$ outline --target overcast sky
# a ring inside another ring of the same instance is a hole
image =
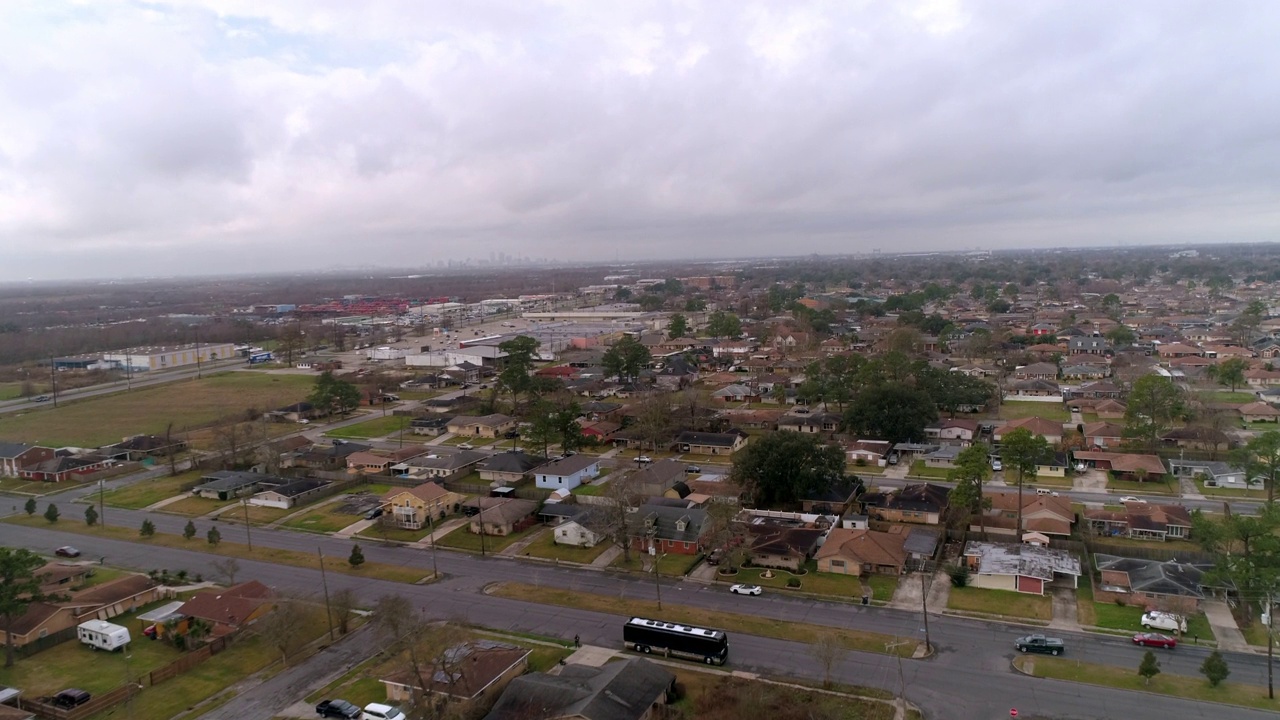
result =
[[[1270,240],[1280,235],[1280,2],[925,1],[727,2],[228,0],[149,2],[9,0],[0,5],[0,263],[4,280],[324,269],[358,266],[419,267],[443,259],[508,255],[587,260],[739,257],[767,254]]]

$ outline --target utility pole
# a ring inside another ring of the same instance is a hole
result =
[[[105,479],[99,479],[99,522],[105,527],[105,516],[104,491]]]
[[[481,498],[477,498],[479,510],[478,516],[481,552],[483,558],[486,554],[485,533],[485,529],[483,520],[484,498],[482,496]]]
[[[328,621],[330,641],[334,642],[334,632],[332,612],[327,584],[327,577],[324,564],[324,559],[322,550],[318,545],[317,549],[319,560],[326,606],[326,613]]]
[[[664,557],[665,557],[666,552],[661,555],[654,555],[654,573],[655,589],[657,596],[657,607],[660,612],[662,609],[662,605],[660,589],[660,584],[659,561]]]
[[[436,548],[436,542],[434,538],[434,525],[433,512],[428,509],[428,520],[430,532],[433,570],[433,580],[439,580],[438,559]]]
[[[200,352],[200,347],[199,328],[197,325],[194,330],[195,334],[195,355],[197,367],[197,379],[202,379],[202,370]]]
[[[56,381],[56,368],[53,356],[50,356],[51,387],[53,407],[57,408],[58,397]]]
[[[903,703],[905,712],[905,677],[903,671],[901,654],[895,651],[897,648],[903,645],[909,644],[913,641],[907,640],[885,643],[886,651],[894,651],[894,654],[897,659],[897,665],[899,677],[900,689],[897,702]]]
[[[926,577],[928,573],[922,571],[920,576],[921,578],[922,604],[922,616],[923,620],[926,651],[931,647],[929,632],[927,605],[927,600],[928,586],[932,583],[926,584]]]
[[[242,497],[241,500],[244,513],[244,517],[248,550],[252,552],[252,546],[248,508],[247,497]]]

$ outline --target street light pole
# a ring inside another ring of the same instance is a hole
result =
[[[242,497],[241,500],[244,513],[244,517],[248,550],[252,552],[252,544],[248,511],[247,497]]]
[[[329,593],[327,585],[327,577],[324,564],[324,559],[322,550],[318,545],[317,550],[319,558],[320,568],[322,579],[322,583],[325,599],[330,641],[334,642],[334,635],[333,618]]]
[[[433,535],[435,534],[433,513],[428,509],[428,518],[430,533],[433,570],[433,580],[439,580],[438,559],[436,548],[436,542]]]
[[[654,556],[654,571],[655,589],[657,597],[657,607],[660,612],[662,609],[662,604],[660,588],[660,582],[659,563],[661,559],[665,557],[666,553]]]

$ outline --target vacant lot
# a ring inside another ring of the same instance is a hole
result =
[[[139,434],[164,435],[171,422],[175,433],[183,433],[227,417],[244,417],[248,409],[264,410],[300,401],[309,393],[313,379],[306,376],[266,375],[255,373],[229,372],[197,380],[193,379],[76,401],[62,402],[58,408],[47,407],[0,417],[0,436],[12,441],[61,446],[99,447],[120,441],[123,437]]]
[[[1047,621],[1052,619],[1052,609],[1051,598],[1009,591],[967,587],[963,588],[952,587],[947,607],[956,610]]]
[[[704,673],[694,670],[676,669],[678,686],[683,690],[683,696],[670,707],[672,718],[697,718],[701,720],[737,720],[764,712],[773,720],[807,720],[811,718],[836,718],[854,720],[889,720],[895,717],[894,707],[888,703],[852,696],[797,689],[791,686]]]
[[[443,538],[439,538],[439,546],[476,552],[496,553],[544,527],[537,525],[507,536],[482,536],[471,532],[468,524],[446,534]]]
[[[195,517],[201,516],[236,503],[238,501],[232,500],[224,501],[192,496],[164,506],[160,511],[170,513]]]
[[[1134,667],[1126,668],[1082,662],[1078,659],[1052,658],[1042,656],[1016,658],[1021,667],[1034,666],[1033,674],[1037,677],[1051,678],[1144,692],[1150,692],[1198,700],[1280,710],[1280,700],[1268,700],[1265,687],[1225,681],[1214,689],[1201,677],[1190,677],[1165,673],[1155,676],[1148,685],[1135,671]],[[1230,717],[1230,712],[1223,711],[1222,717]]]
[[[588,548],[558,544],[554,543],[554,532],[548,532],[531,543],[523,552],[524,554],[547,559],[553,559],[586,564],[590,563],[614,545],[607,540],[603,540],[594,547]]]
[[[408,428],[412,418],[401,416],[387,415],[389,416],[378,417],[358,423],[329,431],[324,434],[329,437],[355,439],[377,438],[387,436],[393,437],[398,433]]]
[[[1050,421],[1066,422],[1070,421],[1070,414],[1067,408],[1061,403],[1045,402],[1009,401],[1001,405],[999,411],[999,418],[1009,420],[1030,417],[1039,417]]]
[[[163,477],[140,481],[119,489],[104,493],[103,500],[106,505],[132,509],[142,509],[155,503],[183,493],[185,486],[189,486],[201,477],[206,471],[195,470],[172,477]]]
[[[361,515],[352,513],[341,512],[347,503],[340,501],[316,508],[310,512],[287,521],[284,526],[290,528],[325,533],[336,532],[362,519]]]
[[[1258,398],[1253,393],[1244,391],[1231,392],[1228,388],[1220,391],[1202,391],[1196,393],[1197,398],[1204,402],[1217,403],[1224,403],[1245,404],[1256,401]]]

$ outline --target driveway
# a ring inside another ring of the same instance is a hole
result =
[[[1090,469],[1082,473],[1078,473],[1074,476],[1073,483],[1073,490],[1082,491],[1103,493],[1107,491],[1106,487],[1107,477],[1105,472],[1097,469]]]
[[[1219,600],[1206,600],[1202,604],[1203,610],[1215,635],[1219,649],[1240,652],[1254,652],[1248,644],[1238,626],[1226,602]]]
[[[913,611],[918,611],[922,605],[922,585],[917,573],[912,573],[901,577],[893,595],[888,603],[889,607]]]
[[[1052,596],[1052,619],[1048,626],[1054,629],[1074,631],[1081,631],[1081,626],[1078,620],[1078,609],[1075,589],[1069,588],[1051,588]]]

